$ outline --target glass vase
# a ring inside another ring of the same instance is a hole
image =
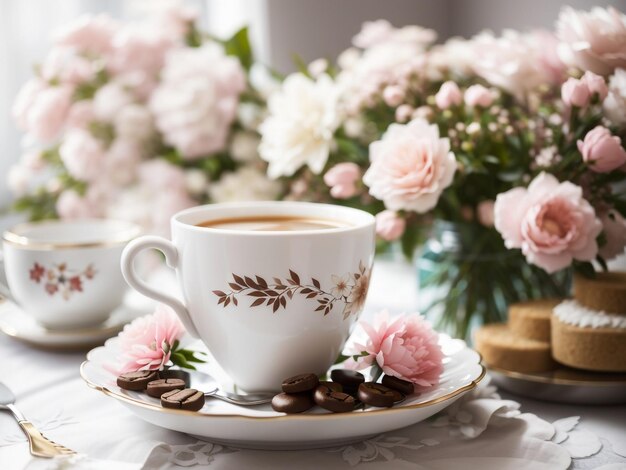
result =
[[[551,275],[527,262],[519,250],[510,250],[506,248],[500,235],[496,230],[476,223],[460,223],[437,220],[431,225],[429,237],[417,254],[416,262],[418,274],[420,311],[441,331],[462,339],[471,340],[471,331],[476,327],[486,323],[506,321],[508,305],[524,300],[567,296],[571,282],[571,272],[567,270]]]

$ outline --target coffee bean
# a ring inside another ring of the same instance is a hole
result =
[[[147,384],[146,393],[150,396],[160,398],[162,394],[176,389],[181,390],[185,388],[185,381],[181,379],[173,378],[169,378],[165,379],[160,379],[152,381]]]
[[[135,391],[145,390],[148,383],[159,378],[157,371],[144,370],[142,371],[129,372],[120,375],[117,379],[117,384],[120,388]]]
[[[411,382],[403,380],[393,376],[384,375],[382,379],[382,384],[390,388],[398,391],[405,395],[410,395],[414,393],[414,384]]]
[[[165,408],[184,409],[182,410],[198,411],[204,406],[205,400],[204,393],[194,389],[183,389],[185,390],[174,389],[161,395],[161,405]]]
[[[314,400],[316,404],[325,409],[334,412],[348,412],[353,410],[356,402],[355,398],[352,396],[342,392],[331,391],[328,393],[323,392],[323,387],[318,387],[314,395]]]
[[[311,408],[314,404],[310,393],[305,392],[303,393],[286,393],[282,392],[274,396],[271,403],[272,408],[276,411],[290,414],[303,412]]]
[[[159,378],[164,379],[172,379],[174,378],[183,380],[185,383],[185,388],[190,388],[190,373],[186,371],[177,369],[169,369],[165,370],[159,372]]]
[[[330,391],[342,392],[344,387],[340,384],[335,382],[327,381],[320,381],[318,387],[316,387],[316,390],[321,387],[324,387]]]
[[[288,393],[296,393],[308,391],[315,389],[319,383],[317,375],[310,373],[297,375],[286,379],[282,382],[282,388],[283,392]]]
[[[365,381],[364,375],[356,371],[344,369],[336,369],[331,371],[331,378],[333,382],[337,382],[343,386],[344,390],[347,389],[356,388]]]
[[[372,382],[368,382],[360,385],[358,389],[358,396],[359,400],[368,405],[379,407],[391,407],[397,401],[401,401],[404,397],[401,393],[396,390],[391,389],[381,384]]]

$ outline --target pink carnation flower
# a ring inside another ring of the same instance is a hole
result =
[[[420,314],[402,315],[390,320],[387,310],[378,315],[375,325],[371,325],[365,322],[359,322],[368,336],[366,344],[354,344],[355,354],[364,354],[352,366],[357,369],[363,369],[376,364],[385,374],[393,376],[412,382],[417,385],[425,387],[436,385],[443,370],[443,354],[438,343],[438,335],[427,321]]]
[[[582,188],[569,182],[560,183],[552,174],[541,173],[530,184],[528,188],[517,187],[498,195],[495,204],[495,227],[503,237],[507,248],[521,248],[528,262],[536,265],[551,273],[569,266],[573,260],[588,261],[594,260],[598,252],[598,245],[596,239],[602,230],[602,225],[596,216],[594,209],[584,197]]]
[[[125,362],[122,368],[122,372],[127,372],[141,370],[162,370],[169,361],[173,344],[183,336],[185,330],[175,313],[167,306],[159,304],[153,314],[138,318],[124,327],[123,331],[119,335],[120,343]]]

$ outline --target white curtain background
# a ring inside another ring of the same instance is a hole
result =
[[[349,45],[351,37],[358,31],[363,21],[385,18],[397,26],[417,24],[437,30],[441,39],[456,35],[470,36],[485,28],[499,31],[504,28],[528,29],[541,27],[551,28],[560,8],[567,4],[579,8],[587,9],[594,5],[613,5],[626,12],[626,0],[600,0],[592,2],[587,0],[524,0],[385,0],[187,0],[202,11],[202,23],[214,34],[226,36],[245,24],[250,25],[253,44],[258,58],[281,72],[293,71],[293,54],[297,53],[307,61],[322,57],[333,58]],[[9,168],[19,157],[21,136],[11,118],[11,105],[19,87],[31,75],[33,65],[41,59],[49,48],[51,37],[60,26],[85,13],[107,12],[117,17],[130,18],[140,16],[147,6],[160,0],[0,0],[0,209],[11,201],[6,184],[6,174]]]

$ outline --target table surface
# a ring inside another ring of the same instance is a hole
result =
[[[129,445],[133,440],[128,436],[141,436],[142,441],[172,445],[190,442],[187,436],[162,429],[141,421],[113,400],[87,387],[79,377],[78,370],[85,353],[48,352],[35,349],[8,337],[0,335],[0,355],[4,360],[0,380],[12,389],[18,398],[17,403],[24,414],[39,425],[45,433],[52,439],[96,459],[111,459],[140,465],[146,458],[145,449]],[[502,397],[521,403],[521,412],[532,413],[551,423],[562,418],[580,417],[577,438],[583,446],[591,441],[599,441],[603,449],[591,457],[574,458],[572,468],[601,468],[611,470],[626,468],[626,406],[575,406],[535,401],[527,398],[501,393]],[[374,272],[365,316],[370,317],[381,308],[388,308],[393,314],[411,310],[417,299],[415,276],[411,265],[380,259]],[[26,444],[16,424],[8,413],[0,413],[0,469],[41,468],[29,457]],[[280,452],[274,452],[276,460],[266,457],[269,466],[288,468]],[[212,454],[217,447],[212,447],[205,461],[196,462],[200,467],[214,463]],[[376,461],[390,456],[376,446]],[[375,468],[375,462],[369,463],[359,456],[362,467]],[[394,285],[393,296],[387,298],[387,285]],[[355,456],[346,451],[343,458],[351,459]],[[174,468],[166,465],[145,468]],[[390,468],[401,468],[399,460],[398,465]],[[124,468],[120,462],[116,468]],[[143,468],[139,465],[127,468]],[[252,460],[247,464],[255,465]]]

